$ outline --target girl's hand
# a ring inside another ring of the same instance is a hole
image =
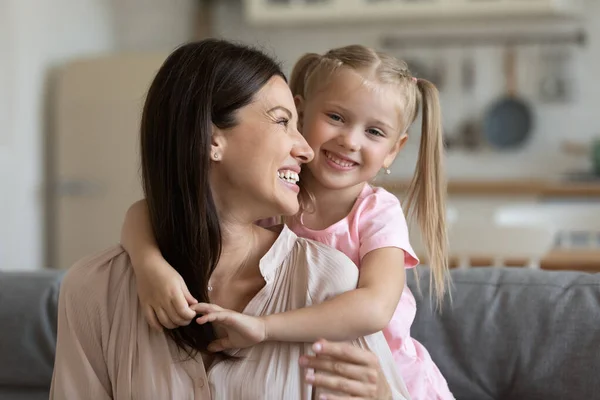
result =
[[[215,323],[218,331],[223,332],[224,336],[211,343],[208,347],[208,351],[218,352],[229,349],[236,349],[249,347],[265,341],[267,338],[266,324],[262,318],[251,316],[225,309],[213,304],[203,303],[199,303],[191,307],[197,314],[204,314],[196,319],[197,324],[204,324],[208,322]]]
[[[189,306],[197,303],[196,299],[191,295],[182,277],[162,258],[151,260],[147,261],[144,268],[137,268],[136,273],[136,282],[138,294],[144,315],[147,321],[153,328],[160,330],[164,328],[173,329],[179,326],[187,326],[197,314]]]
[[[348,343],[337,343],[320,340],[313,345],[313,351],[317,354],[313,356],[303,355],[299,361],[300,365],[306,369],[311,369],[315,372],[309,371],[306,375],[306,382],[321,388],[335,392],[338,394],[322,394],[319,400],[372,399],[392,399],[390,388],[380,367],[377,357],[370,351],[356,347]]]

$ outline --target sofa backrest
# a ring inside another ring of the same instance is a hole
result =
[[[418,311],[412,330],[412,335],[424,344],[446,378],[456,398],[462,400],[485,400],[489,399],[520,400],[586,399],[595,398],[600,391],[600,274],[538,271],[518,268],[477,268],[453,271],[452,304],[446,303],[441,314],[434,310],[429,297],[429,276],[427,268],[419,267],[421,296],[412,275],[408,273],[408,282],[417,299]],[[20,272],[0,272],[0,389],[23,388],[47,390],[51,381],[56,335],[56,310],[60,280],[64,272],[53,271]]]
[[[429,294],[429,270],[422,268],[419,279],[422,295],[418,294],[414,277],[409,273],[409,285],[417,297],[418,311],[411,334],[423,343],[446,378],[456,398],[478,400],[496,399],[513,400],[591,399],[600,397],[600,274],[590,274],[579,272],[555,272],[517,268],[477,268],[453,271],[452,304],[446,303],[441,314],[433,310]]]

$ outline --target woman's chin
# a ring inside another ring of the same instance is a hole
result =
[[[287,216],[291,216],[297,214],[300,208],[298,193],[300,192],[299,188],[296,184],[292,184],[286,183],[279,181],[276,187],[276,199],[277,207],[279,210],[279,215]]]
[[[280,210],[279,215],[286,216],[292,216],[298,213],[300,206],[298,198],[296,197],[284,199],[280,199],[283,200],[279,202],[279,208]],[[285,197],[291,197],[290,195]]]
[[[283,216],[289,217],[290,216],[296,215],[299,211],[300,207],[298,202],[296,202],[296,203],[292,205],[292,204],[285,206],[281,214]]]

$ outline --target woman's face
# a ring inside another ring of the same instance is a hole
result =
[[[282,78],[277,76],[270,79],[264,87],[256,94],[253,102],[236,112],[237,126],[223,130],[215,128],[213,135],[212,152],[213,164],[211,178],[211,184],[220,214],[225,217],[229,214],[241,221],[252,222],[258,219],[281,215],[293,215],[299,211],[298,195],[299,191],[298,180],[301,165],[313,159],[313,152],[297,129],[297,114],[292,95],[287,84]]]

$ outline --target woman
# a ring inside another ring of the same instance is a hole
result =
[[[179,47],[162,65],[148,92],[141,123],[141,145],[143,184],[152,228],[163,257],[180,272],[195,299],[257,316],[310,305],[355,287],[358,278],[354,264],[340,252],[317,243],[297,237],[284,226],[274,231],[255,226],[254,221],[279,215],[292,215],[299,211],[297,177],[301,165],[313,159],[312,151],[296,129],[297,117],[293,99],[279,66],[261,52],[219,40],[208,40]],[[264,399],[311,399],[314,394],[311,383],[365,398],[384,398],[375,389],[386,387],[378,377],[375,359],[366,352],[352,353],[348,347],[322,342],[312,346],[301,343],[266,343],[229,355],[211,355],[206,346],[219,335],[218,327],[191,325],[166,332],[156,332],[145,322],[138,303],[133,271],[127,254],[119,245],[76,264],[67,275],[61,288],[57,350],[51,398],[139,399]],[[391,391],[389,397],[403,399],[407,392],[401,379],[397,376],[390,351],[381,333],[357,340],[353,345],[374,351]],[[314,351],[334,358],[309,357],[310,365],[325,373],[304,376],[298,360]]]

